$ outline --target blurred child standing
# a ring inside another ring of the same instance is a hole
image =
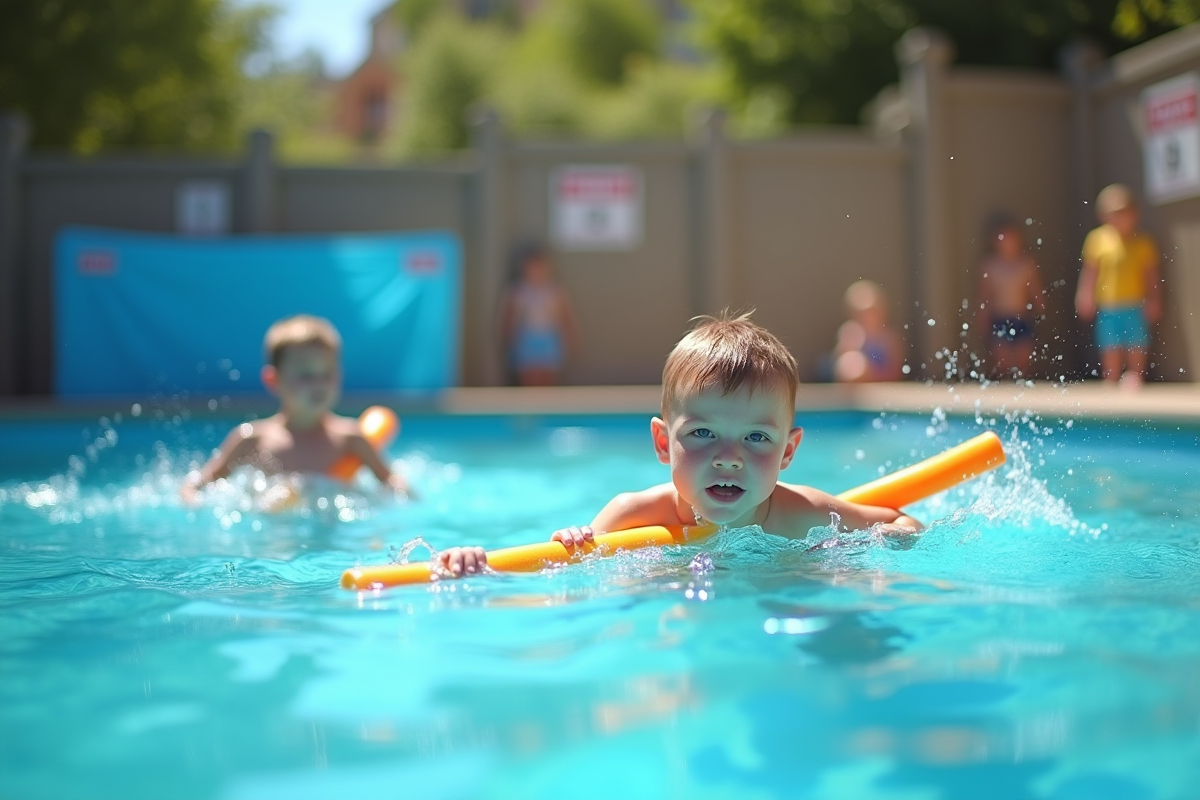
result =
[[[844,298],[848,319],[838,329],[833,368],[834,378],[837,382],[870,382],[899,380],[901,376],[901,344],[899,336],[888,326],[886,300],[882,288],[871,280],[859,280],[846,289]]]
[[[518,249],[514,264],[514,280],[504,297],[501,310],[501,331],[506,353],[518,384],[522,386],[547,386],[559,384],[568,354],[576,349],[578,337],[573,311],[565,289],[554,277],[547,254],[540,246],[529,244]]]
[[[1082,255],[1083,264],[1075,300],[1078,314],[1084,320],[1095,320],[1095,338],[1101,352],[1102,377],[1107,381],[1122,381],[1132,389],[1142,384],[1150,343],[1149,327],[1161,318],[1162,306],[1158,246],[1150,235],[1138,229],[1138,210],[1128,187],[1114,183],[1101,191],[1097,199],[1097,213],[1103,225],[1090,232],[1085,240]]]
[[[1023,377],[1029,370],[1035,347],[1033,323],[1045,313],[1044,296],[1037,263],[1025,250],[1020,228],[1012,221],[1004,220],[993,226],[989,236],[988,251],[981,263],[978,289],[977,326],[985,335],[989,352],[989,372],[995,377]]]

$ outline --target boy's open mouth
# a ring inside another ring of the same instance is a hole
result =
[[[707,487],[705,491],[710,498],[718,502],[732,502],[737,500],[744,494],[745,490],[741,487],[731,482],[718,482]]]

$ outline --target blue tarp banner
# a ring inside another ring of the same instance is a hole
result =
[[[252,236],[206,239],[68,227],[58,234],[55,251],[55,374],[57,395],[68,397],[186,392],[215,395],[263,391],[258,375],[263,363],[262,340],[270,323],[303,312],[328,318],[342,334],[345,391],[437,391],[457,384],[460,322],[460,249],[457,239],[447,232],[311,236]]]

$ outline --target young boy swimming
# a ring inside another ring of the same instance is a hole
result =
[[[678,343],[669,355],[663,372],[662,416],[651,419],[652,442],[658,459],[671,467],[671,482],[614,497],[588,525],[557,530],[551,538],[571,548],[593,538],[594,533],[654,525],[693,525],[708,522],[727,527],[761,526],[765,532],[791,538],[803,538],[811,528],[829,524],[833,513],[847,529],[861,529],[878,525],[884,533],[915,532],[921,523],[895,510],[853,503],[811,487],[781,483],[778,474],[792,462],[802,438],[802,429],[793,425],[798,375],[796,360],[776,337],[751,321],[748,316],[705,318]],[[481,548],[463,548],[453,555],[474,572],[487,562]]]
[[[292,473],[326,473],[342,456],[353,455],[368,467],[380,482],[406,498],[410,489],[402,476],[392,473],[361,431],[357,420],[331,413],[340,395],[341,375],[340,367],[341,337],[328,320],[300,314],[274,323],[267,331],[264,342],[266,364],[261,372],[264,385],[279,398],[280,411],[270,418],[242,424],[229,433],[216,455],[197,473],[191,474],[182,492],[185,502],[195,504],[199,488],[227,475],[238,465],[249,464],[269,474]]]

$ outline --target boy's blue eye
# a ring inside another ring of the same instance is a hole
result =
[[[768,440],[765,434],[758,432],[753,432],[746,437],[750,442],[758,443],[763,442]]]
[[[702,438],[713,438],[714,435],[710,429],[704,428],[700,428],[693,431],[693,435]]]

